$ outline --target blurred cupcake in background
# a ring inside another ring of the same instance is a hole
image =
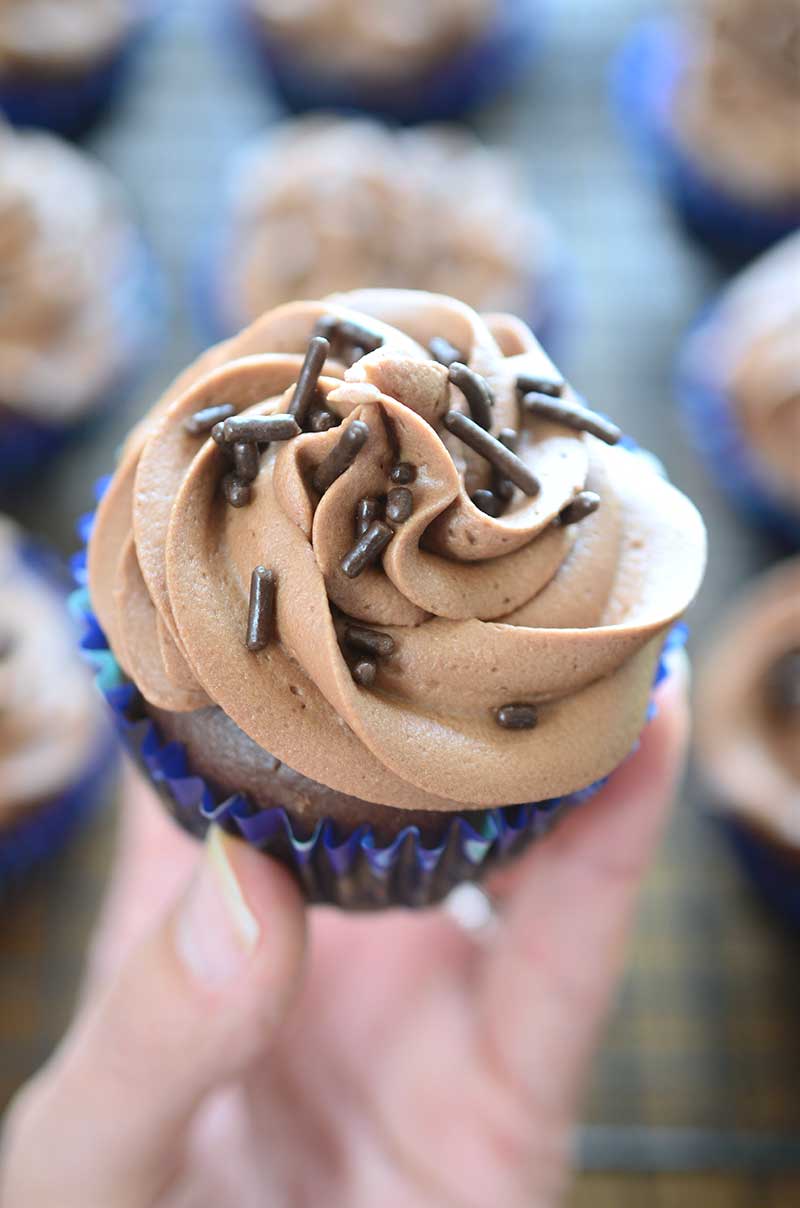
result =
[[[154,336],[159,293],[150,256],[113,180],[98,163],[55,136],[42,132],[16,132],[0,121],[0,490],[13,484],[59,446],[77,425],[98,409],[123,399],[135,382]]]
[[[0,108],[15,125],[48,127],[66,135],[79,135],[96,120],[117,91],[142,33],[146,8],[151,0],[0,0]]]
[[[313,108],[358,109],[398,121],[442,120],[457,117],[505,88],[530,64],[540,40],[543,0],[412,0],[403,4],[390,0],[233,0],[241,9],[249,42],[254,46],[267,76],[291,109],[300,111]]]
[[[691,436],[721,485],[746,512],[795,545],[800,546],[800,232],[768,252],[729,285],[718,301],[702,316],[686,342],[680,359],[678,389]]]
[[[550,347],[563,318],[565,285],[555,237],[549,221],[528,203],[511,159],[497,149],[489,149],[461,129],[444,125],[394,131],[370,120],[317,116],[293,120],[264,135],[238,157],[231,175],[222,232],[201,269],[200,312],[204,338],[216,339],[232,334],[269,309],[287,301],[372,286],[416,288],[457,297],[481,312],[505,310],[525,316],[544,344]]]
[[[780,564],[750,586],[733,611],[726,617],[701,670],[696,713],[696,735],[699,760],[741,860],[765,898],[795,925],[800,925],[800,557]]]
[[[79,656],[60,585],[53,578],[52,568],[9,519],[0,516],[0,897],[42,859],[58,849],[105,796],[116,764],[116,745],[93,685]]]
[[[800,225],[800,0],[705,0],[675,19],[646,24],[637,30],[620,57],[615,83],[624,121],[689,228],[724,254],[741,258],[757,253]]]

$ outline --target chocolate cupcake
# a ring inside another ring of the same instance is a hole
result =
[[[229,181],[227,210],[219,237],[204,244],[198,311],[205,333],[215,340],[231,334],[272,307],[297,298],[322,297],[336,289],[374,287],[418,288],[455,296],[481,311],[501,310],[524,315],[546,345],[556,338],[565,307],[566,277],[551,224],[527,199],[512,159],[497,149],[489,149],[461,128],[446,125],[394,131],[367,119],[340,119],[318,115],[287,122],[258,139],[236,159]]]
[[[118,91],[140,39],[150,0],[3,0],[0,4],[0,108],[15,125],[46,127],[69,136],[80,134],[96,120]]]
[[[376,290],[280,307],[188,368],[131,436],[100,505],[89,545],[89,594],[75,600],[89,618],[85,646],[131,745],[181,824],[199,835],[215,820],[290,864],[311,899],[361,907],[432,903],[460,881],[474,879],[549,828],[556,815],[584,800],[631,751],[644,724],[665,638],[700,586],[705,534],[698,512],[635,449],[618,444],[620,431],[573,394],[523,323],[508,316],[480,316],[452,299],[414,291]]]
[[[426,0],[425,4],[398,5],[391,0],[314,0],[310,3],[288,4],[283,0],[233,0],[241,14],[248,47],[254,49],[268,85],[276,87],[286,104],[296,111],[322,108],[366,111],[391,120],[410,121],[454,119],[506,89],[531,65],[540,43],[544,0]]]
[[[775,567],[750,586],[721,626],[702,668],[697,701],[697,753],[718,809],[746,869],[768,902],[793,924],[800,926],[800,558],[794,558]]]
[[[726,256],[742,259],[762,250],[800,225],[800,11],[798,0],[705,0],[677,19],[647,24],[637,30],[620,57],[616,77],[616,89],[623,120],[647,162],[689,228]]]
[[[159,292],[150,256],[114,182],[100,165],[59,138],[42,132],[15,132],[0,119],[0,485],[8,487],[60,446],[77,426],[102,408],[122,401],[133,387],[154,344]]]
[[[100,802],[115,764],[116,748],[110,726],[75,648],[75,636],[65,608],[63,584],[58,584],[47,561],[8,519],[0,516],[0,897],[39,861],[57,850]]]
[[[686,342],[679,362],[679,393],[690,434],[718,481],[744,511],[791,544],[800,546],[800,232],[771,250],[730,284],[717,302],[701,316]]]

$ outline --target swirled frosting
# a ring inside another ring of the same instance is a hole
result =
[[[526,419],[514,384],[521,373],[553,377],[554,368],[524,324],[507,316],[481,317],[453,299],[410,291],[375,290],[280,307],[188,369],[132,435],[98,513],[89,553],[91,599],[115,655],[150,704],[173,713],[217,706],[260,747],[307,777],[367,802],[418,810],[470,808],[542,799],[581,788],[612,770],[630,750],[641,728],[664,634],[698,589],[704,562],[704,529],[695,508],[641,456],[545,419]],[[259,416],[286,412],[312,330],[325,316],[366,326],[381,346],[351,364],[329,357],[317,389],[341,425],[271,445],[261,461],[248,506],[230,507],[219,487],[229,463],[215,440],[189,435],[185,420],[208,406],[224,404]],[[448,340],[493,390],[492,430],[517,429],[519,458],[542,484],[535,498],[517,491],[500,518],[488,517],[471,499],[491,482],[488,463],[442,426],[448,410],[465,410],[464,398],[426,349],[435,336]],[[415,466],[411,516],[398,524],[380,559],[351,579],[341,563],[354,541],[354,513],[360,499],[385,495],[396,463]],[[355,682],[339,640],[348,619],[378,629],[395,643],[369,688]],[[256,653],[244,645],[251,573],[260,563],[275,572],[276,637]],[[356,421],[368,426],[366,441],[349,467],[320,495],[313,485],[316,470]],[[498,725],[498,709],[520,701],[539,710],[537,727],[513,731]],[[587,488],[599,494],[601,506],[577,525],[557,522],[562,510]]]
[[[46,133],[16,132],[0,120],[0,403],[39,419],[68,419],[92,404],[115,377],[128,354],[129,335],[120,308],[120,297],[136,246],[136,236],[115,185],[101,167],[70,145]]]
[[[702,161],[703,167],[724,185],[760,204],[798,207],[800,197],[800,0],[708,0],[687,21],[684,40],[686,62],[676,97],[676,119],[681,137]]]
[[[768,836],[797,848],[800,843],[800,558],[793,558],[770,570],[752,585],[722,623],[700,671],[696,714],[698,752],[722,806],[733,811]]]
[[[137,17],[137,8],[143,7],[135,0],[0,0],[0,77],[35,74],[47,75],[69,73],[101,61],[114,52],[129,32]]]
[[[399,4],[389,0],[245,0],[247,9],[270,37],[314,67],[376,79],[389,77],[394,79],[421,74],[477,38],[496,16],[499,8],[499,0],[414,0],[410,3]]]
[[[700,327],[685,352],[691,377],[709,381],[722,388],[729,399],[742,432],[773,490],[785,496],[795,508],[800,506],[800,233],[783,241],[740,274],[727,289],[712,321]]]
[[[524,314],[536,325],[542,311],[542,283],[554,274],[555,242],[548,222],[527,203],[512,161],[497,149],[489,149],[460,128],[441,125],[394,132],[367,119],[345,120],[319,116],[290,121],[259,139],[238,162],[231,181],[228,228],[220,287],[223,316],[232,331],[274,306],[301,297],[323,297],[335,290],[383,286],[424,289],[457,297],[479,310],[502,310]]]
[[[92,756],[98,736],[106,726],[91,681],[79,659],[73,633],[62,600],[25,563],[18,553],[20,534],[10,521],[0,516],[0,830],[26,810],[46,802],[74,782]]]

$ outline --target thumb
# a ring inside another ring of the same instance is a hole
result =
[[[207,1093],[241,1075],[270,1044],[298,989],[305,944],[305,920],[300,893],[285,869],[214,827],[191,882],[167,914],[127,960],[111,983],[90,998],[54,1058],[19,1098],[11,1113],[7,1133],[2,1202],[31,1208],[58,1203],[61,1208],[107,1206],[137,1208],[150,1203],[174,1175],[188,1124]]]

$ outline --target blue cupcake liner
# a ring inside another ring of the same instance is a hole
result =
[[[743,870],[766,905],[790,926],[800,929],[800,857],[797,852],[786,851],[760,837],[757,832],[740,819],[726,816],[721,823]]]
[[[71,138],[77,138],[88,131],[112,102],[125,83],[145,36],[140,28],[130,33],[119,47],[109,56],[84,71],[58,75],[34,74],[0,79],[0,110],[14,126],[45,128]]]
[[[740,511],[790,546],[800,548],[800,512],[791,510],[789,503],[772,487],[767,474],[750,449],[725,389],[710,378],[702,377],[688,366],[686,357],[681,357],[678,364],[676,390],[684,424],[691,442],[702,457],[718,484]],[[712,306],[703,313],[690,334],[689,339],[716,322],[716,307]]]
[[[96,741],[83,767],[74,779],[61,793],[26,810],[9,825],[0,824],[0,901],[40,864],[60,851],[74,834],[102,805],[118,764],[119,746],[112,728],[101,723]],[[23,539],[18,546],[18,555],[27,568],[40,577],[56,595],[66,597],[69,585],[69,575],[61,561],[48,550],[31,540]]]
[[[635,29],[615,61],[612,78],[612,96],[624,130],[646,171],[669,197],[688,229],[726,259],[742,260],[756,255],[800,226],[800,198],[795,208],[760,208],[727,191],[704,172],[702,167],[678,141],[671,119],[673,97],[679,86],[683,57],[679,27],[676,22],[658,20],[645,22]]]
[[[394,83],[366,82],[306,67],[280,43],[266,36],[263,27],[241,10],[239,39],[254,57],[269,86],[275,88],[288,108],[294,112],[325,109],[343,112],[367,112],[391,122],[408,123],[455,120],[510,87],[533,66],[542,47],[546,0],[502,0],[500,13],[493,24],[478,41],[456,53],[425,75]]]
[[[23,411],[0,405],[0,500],[5,498],[34,471],[59,453],[70,441],[84,435],[104,412],[124,405],[131,397],[137,386],[154,361],[163,340],[166,306],[164,285],[152,252],[143,240],[138,240],[132,250],[131,265],[111,304],[118,311],[120,330],[129,333],[129,342],[118,375],[83,410],[77,419],[67,424],[49,423],[30,417]]]
[[[303,830],[283,808],[257,809],[240,792],[222,798],[208,782],[192,772],[184,744],[163,741],[154,722],[147,716],[139,690],[123,673],[92,610],[87,585],[85,549],[74,557],[72,567],[78,587],[70,602],[72,613],[84,627],[81,650],[95,672],[97,685],[110,706],[123,742],[153,783],[173,817],[188,832],[201,838],[213,822],[281,862],[291,870],[310,902],[361,910],[396,906],[419,907],[435,904],[460,882],[475,881],[548,832],[556,819],[590,798],[606,783],[607,777],[569,795],[538,802],[481,810],[472,817],[454,814],[441,840],[428,846],[416,825],[404,828],[391,843],[382,846],[368,824],[347,831],[331,820],[322,820],[311,830]],[[687,628],[679,623],[667,635],[654,682],[654,689],[668,675],[668,656],[686,642]],[[81,541],[88,541],[93,521],[91,513],[78,522]],[[98,486],[101,498],[106,480]],[[655,713],[652,700],[648,718]]]

